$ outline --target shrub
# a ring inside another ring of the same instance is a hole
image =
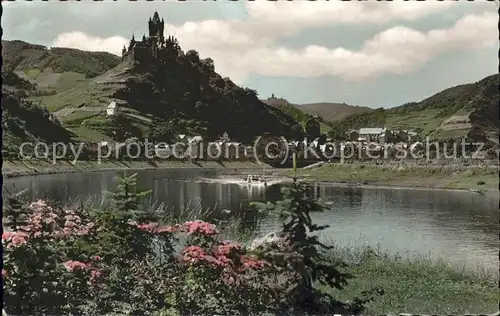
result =
[[[279,241],[253,248],[240,243],[223,240],[218,228],[212,223],[196,221],[173,225],[166,224],[158,214],[140,210],[140,202],[147,192],[136,192],[136,175],[121,179],[117,191],[112,196],[114,204],[102,210],[68,210],[39,201],[27,205],[14,196],[7,199],[5,224],[8,230],[1,236],[4,249],[4,307],[9,314],[20,315],[59,314],[96,314],[171,315],[241,315],[289,312],[324,314],[342,311],[360,311],[365,300],[355,298],[354,303],[347,304],[335,301],[331,296],[314,288],[318,283],[341,289],[350,276],[340,271],[341,263],[331,264],[320,248],[327,248],[318,241],[317,237],[307,234],[324,228],[313,224],[309,214],[324,209],[315,201],[305,196],[305,189],[297,185],[285,192],[285,199],[276,205],[266,205],[266,209],[278,209],[283,223]]]

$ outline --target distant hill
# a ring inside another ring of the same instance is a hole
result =
[[[328,102],[304,104],[293,104],[283,98],[278,98],[273,96],[262,101],[272,106],[280,108],[297,118],[307,119],[307,117],[314,116],[320,116],[325,122],[338,121],[350,115],[369,112],[374,110],[371,108],[358,106],[354,106],[343,103],[336,103]]]
[[[99,52],[85,52],[73,49],[53,48],[49,50],[42,46],[16,41],[9,42],[3,48],[10,69],[22,74],[40,89],[54,88],[55,92],[46,94],[32,93],[29,99],[48,108],[62,123],[82,140],[97,141],[113,139],[118,140],[128,137],[153,137],[166,141],[175,134],[199,134],[207,138],[215,138],[227,132],[232,139],[250,143],[254,137],[267,133],[289,137],[301,137],[304,129],[297,121],[284,111],[261,102],[257,97],[256,91],[238,86],[228,78],[224,78],[215,72],[211,58],[201,59],[196,51],[183,51],[174,37],[168,37],[160,50],[150,42],[159,38],[144,36],[142,41],[131,40],[127,57],[123,62],[118,56]],[[106,116],[106,106],[113,100],[122,108],[119,118]],[[63,76],[70,75],[79,79],[71,81]]]
[[[32,82],[37,84],[40,90],[53,93],[61,91],[74,86],[82,82],[86,79],[95,77],[102,74],[112,68],[117,66],[121,61],[120,57],[106,52],[90,52],[66,48],[53,48],[49,49],[44,46],[32,44],[17,40],[11,41],[2,40],[2,48],[3,68],[14,72],[19,76]]]
[[[487,77],[475,83],[461,85],[449,88],[419,102],[412,102],[396,107],[388,109],[378,109],[365,113],[350,115],[338,123],[345,129],[365,127],[377,127],[384,126],[390,129],[411,129],[419,131],[421,136],[428,136],[434,139],[444,139],[468,137],[474,140],[486,140],[492,144],[498,144],[499,106],[499,87],[500,75],[496,74]]]
[[[319,103],[302,104],[296,106],[299,108],[299,109],[307,113],[314,115],[319,115],[324,119],[328,121],[338,121],[350,115],[370,112],[374,110],[372,108],[357,106],[350,105],[343,103],[336,103],[323,102]]]
[[[260,100],[269,105],[277,108],[290,115],[297,121],[301,123],[304,128],[306,123],[311,117],[315,117],[319,120],[321,132],[326,134],[331,128],[331,122],[316,114],[310,113],[302,109],[300,105],[292,104],[287,100],[283,98],[277,98],[273,96],[266,99]]]
[[[284,112],[285,112],[290,115],[296,120],[299,122],[303,122],[310,118],[312,115],[304,112],[296,105],[291,103],[287,100],[283,98],[277,98],[273,96],[274,97],[272,97],[265,99],[260,100],[268,105],[278,108]]]

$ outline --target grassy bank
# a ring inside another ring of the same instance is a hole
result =
[[[49,174],[70,173],[82,172],[105,171],[136,170],[163,169],[196,168],[237,170],[254,169],[271,168],[267,165],[250,162],[223,162],[219,163],[213,161],[201,162],[165,161],[103,161],[99,163],[96,161],[79,161],[74,165],[68,161],[57,161],[55,165],[50,162],[42,160],[11,160],[13,161],[3,160],[2,173],[4,177],[13,177],[31,175]]]
[[[443,167],[439,166],[422,166],[416,165],[401,167],[338,164],[327,164],[310,170],[299,170],[298,174],[300,178],[306,181],[326,181],[338,183],[367,183],[373,185],[410,187],[454,189],[468,189],[475,188],[487,191],[494,190],[498,190],[498,169],[491,168],[452,166]],[[292,175],[292,170],[281,170],[281,174]]]
[[[451,264],[443,260],[436,260],[426,256],[410,259],[388,254],[378,249],[367,247],[358,247],[350,248],[338,246],[331,252],[331,261],[340,258],[348,262],[349,266],[346,271],[356,276],[343,291],[333,294],[343,301],[375,286],[379,286],[384,290],[384,294],[376,297],[374,301],[368,304],[366,314],[370,315],[397,314],[401,313],[416,314],[460,315],[469,314],[494,314],[498,309],[499,294],[497,274],[479,269],[468,269],[458,264]]]

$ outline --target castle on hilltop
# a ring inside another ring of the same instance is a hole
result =
[[[164,33],[164,21],[162,17],[161,21],[158,12],[155,12],[152,18],[148,20],[149,37],[143,36],[141,41],[136,41],[134,35],[131,38],[128,48],[124,46],[122,50],[122,61],[129,60],[142,63],[149,63],[154,60],[157,61],[162,61],[167,56],[169,52],[180,52],[180,48],[177,39],[172,36],[168,36],[165,40]]]

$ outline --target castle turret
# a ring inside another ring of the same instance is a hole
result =
[[[158,42],[163,42],[164,40],[163,36],[164,32],[164,22],[163,18],[160,22],[160,18],[158,12],[155,11],[152,20],[151,17],[148,23],[149,25],[149,36],[152,37],[157,37]]]

